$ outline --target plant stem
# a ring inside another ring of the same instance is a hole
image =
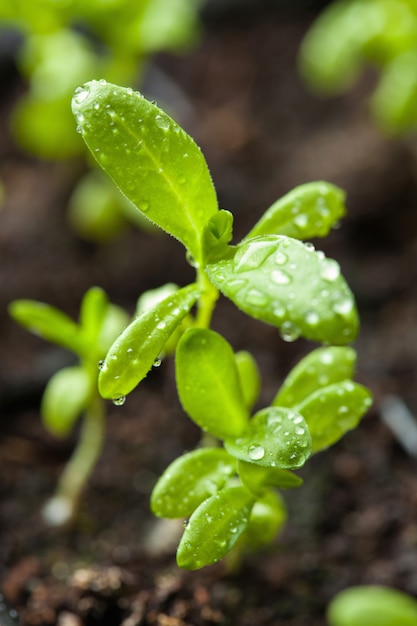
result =
[[[197,266],[197,283],[201,290],[201,295],[198,303],[198,307],[195,326],[201,328],[210,328],[211,321],[216,302],[219,296],[219,292],[210,281],[205,271],[199,266]]]
[[[55,495],[47,504],[44,509],[45,520],[51,525],[62,525],[68,523],[73,517],[77,510],[82,493],[102,450],[105,436],[105,419],[104,402],[95,391],[84,417],[79,441],[59,480]]]

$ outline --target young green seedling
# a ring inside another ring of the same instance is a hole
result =
[[[44,509],[45,520],[52,525],[60,525],[70,522],[77,510],[82,492],[101,452],[105,435],[104,412],[104,404],[97,390],[98,365],[114,340],[128,323],[128,316],[122,309],[111,304],[103,290],[99,288],[90,288],[82,300],[79,324],[57,309],[44,303],[30,300],[16,300],[10,304],[9,311],[12,317],[24,327],[43,338],[75,353],[79,360],[78,365],[63,368],[50,379],[43,394],[41,409],[44,424],[48,431],[58,437],[65,437],[70,434],[79,418],[84,416],[79,441],[59,481],[55,496],[48,502]]]
[[[327,94],[339,93],[352,85],[366,66],[377,66],[380,79],[371,99],[371,108],[375,118],[385,131],[398,134],[413,131],[417,125],[417,75],[415,69],[417,62],[417,3],[413,0],[340,0],[331,4],[313,24],[302,45],[300,59],[301,70],[306,79],[317,91]]]
[[[327,611],[327,617],[329,626],[383,626],[415,626],[417,622],[417,601],[413,597],[394,589],[381,586],[360,586],[347,589],[339,593],[331,602]]]
[[[189,518],[176,556],[180,567],[195,569],[219,560],[237,544],[270,542],[285,519],[285,506],[274,489],[299,486],[301,479],[290,471],[302,467],[311,454],[336,442],[345,432],[355,427],[371,402],[368,390],[352,381],[355,352],[344,345],[353,341],[358,331],[358,317],[352,293],[341,275],[338,263],[301,240],[325,235],[344,214],[344,192],[330,184],[321,182],[302,185],[272,205],[241,242],[231,246],[233,214],[218,208],[215,190],[204,157],[194,141],[165,112],[137,93],[102,80],[89,82],[75,91],[72,108],[82,135],[96,160],[122,191],[147,218],[180,241],[196,271],[195,282],[180,289],[173,286],[158,293],[154,302],[136,317],[109,349],[99,376],[99,390],[104,398],[122,399],[136,387],[163,353],[175,351],[177,388],[182,405],[192,420],[209,436],[218,440],[215,447],[198,449],[175,460],[159,480],[152,495],[152,509],[158,516]],[[254,358],[246,351],[235,354],[225,338],[210,329],[213,310],[220,292],[247,314],[275,326],[287,342],[301,336],[319,342],[341,346],[319,348],[296,366],[270,405],[250,415],[259,393],[260,379]]]

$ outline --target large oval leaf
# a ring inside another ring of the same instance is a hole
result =
[[[187,525],[177,551],[177,564],[184,569],[194,570],[216,562],[225,556],[231,549],[247,526],[251,510],[255,500],[251,494],[243,487],[226,487],[218,493],[204,501],[194,512]]]
[[[204,430],[221,439],[228,437],[237,437],[244,431],[248,424],[248,413],[242,392],[234,354],[232,348],[222,336],[211,330],[195,328],[186,331],[179,342],[176,353],[176,377],[179,396],[184,409],[194,421]]]
[[[337,262],[326,258],[322,252],[317,252],[309,246],[289,237],[276,235],[270,235],[245,241],[229,252],[229,257],[207,266],[207,271],[211,280],[217,288],[247,314],[278,327],[284,339],[291,341],[300,336],[317,341],[336,344],[346,344],[351,342],[357,334],[359,322],[353,296],[342,276]]]
[[[96,160],[124,193],[146,217],[181,241],[198,261],[201,257],[202,236],[205,225],[218,209],[215,192],[205,159],[197,145],[174,121],[155,105],[143,98],[141,94],[103,81],[91,81],[76,90],[72,103],[73,111],[83,138]]]
[[[309,396],[295,408],[302,414],[308,425],[312,440],[313,453],[328,447],[340,439],[346,432],[355,428],[372,403],[372,398],[368,389],[359,384],[349,381],[343,381],[318,390]]]
[[[162,351],[166,342],[183,319],[187,315],[199,296],[199,291],[196,285],[192,284],[177,291],[156,304],[153,308],[146,311],[137,317],[123,332],[116,340],[110,349],[101,367],[99,378],[99,391],[104,398],[115,399],[122,398],[132,391],[147,374],[155,361]]]
[[[174,461],[164,472],[154,487],[151,498],[151,509],[158,517],[175,518],[188,518],[196,508],[205,500],[216,493],[229,480],[236,470],[236,460],[232,457],[222,448],[209,448],[207,449],[199,449],[183,455]]]
[[[320,388],[348,379],[353,378],[356,361],[356,352],[350,347],[332,347],[319,348],[311,352],[294,367],[286,378],[280,390],[274,399],[272,405],[294,407]]]
[[[311,439],[307,425],[303,417],[294,410],[278,407],[269,407],[257,412],[250,422],[249,427],[243,436],[233,440],[229,439],[225,440],[225,446],[228,452],[238,459],[263,466],[288,469],[301,467],[309,457],[311,450]]]
[[[275,202],[264,214],[247,236],[246,239],[271,234],[280,234],[302,240],[326,236],[331,228],[345,213],[345,191],[329,183],[321,181],[308,183],[297,187]]]
[[[42,398],[41,411],[43,422],[48,431],[58,437],[66,437],[71,431],[75,422],[88,404],[93,388],[95,381],[91,379],[87,370],[80,366],[75,366],[62,369],[52,376],[47,385]]]

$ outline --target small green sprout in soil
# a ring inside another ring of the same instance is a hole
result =
[[[415,626],[417,622],[417,601],[412,597],[400,591],[391,588],[380,586],[360,586],[347,589],[337,594],[328,607],[327,616],[329,626]]]
[[[77,365],[63,368],[50,379],[43,394],[41,412],[45,428],[56,437],[66,437],[71,433],[78,419],[82,416],[82,427],[78,444],[60,479],[54,496],[46,505],[43,512],[45,521],[52,525],[63,525],[71,521],[76,514],[81,496],[89,476],[102,450],[105,434],[105,416],[104,403],[97,389],[98,365],[105,355],[110,345],[128,323],[129,319],[125,311],[110,303],[102,288],[93,287],[87,291],[82,301],[79,324],[57,309],[44,303],[30,300],[16,300],[10,304],[9,311],[13,318],[24,327],[43,338],[75,353],[80,361]]]
[[[379,124],[387,133],[400,134],[417,129],[417,74],[415,70],[417,63],[417,3],[413,0],[340,0],[327,7],[310,29],[303,43],[300,56],[300,68],[308,83],[319,92],[327,94],[338,93],[351,87],[365,68],[376,67],[380,78],[370,102],[372,113]]]
[[[300,486],[302,481],[293,471],[303,466],[310,456],[338,441],[349,430],[355,427],[372,402],[369,390],[353,381],[356,353],[349,345],[357,336],[359,321],[353,296],[342,275],[338,263],[302,240],[325,236],[345,212],[343,191],[323,181],[300,186],[273,204],[239,243],[232,245],[233,214],[218,208],[216,194],[204,156],[196,144],[173,119],[139,93],[101,80],[89,82],[75,91],[73,109],[79,131],[97,162],[142,214],[184,244],[186,256],[196,270],[196,281],[184,287],[170,289],[142,311],[114,342],[105,359],[99,375],[100,395],[121,403],[165,353],[175,351],[177,389],[183,409],[213,443],[177,458],[158,480],[151,497],[151,508],[157,516],[186,519],[185,528],[177,553],[177,563],[185,569],[196,569],[221,560],[234,546],[263,545],[271,542],[287,517],[284,504],[276,489]],[[311,352],[291,371],[269,406],[252,413],[261,384],[257,363],[247,351],[235,353],[226,339],[209,327],[220,292],[246,314],[276,327],[286,342],[303,337],[326,345]]]

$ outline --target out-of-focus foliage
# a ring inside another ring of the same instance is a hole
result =
[[[300,57],[301,72],[314,89],[325,94],[340,93],[352,85],[366,66],[378,67],[379,81],[370,101],[371,111],[379,125],[389,134],[399,134],[415,130],[417,126],[417,2],[413,0],[339,0],[325,10],[313,25],[303,42]]]

